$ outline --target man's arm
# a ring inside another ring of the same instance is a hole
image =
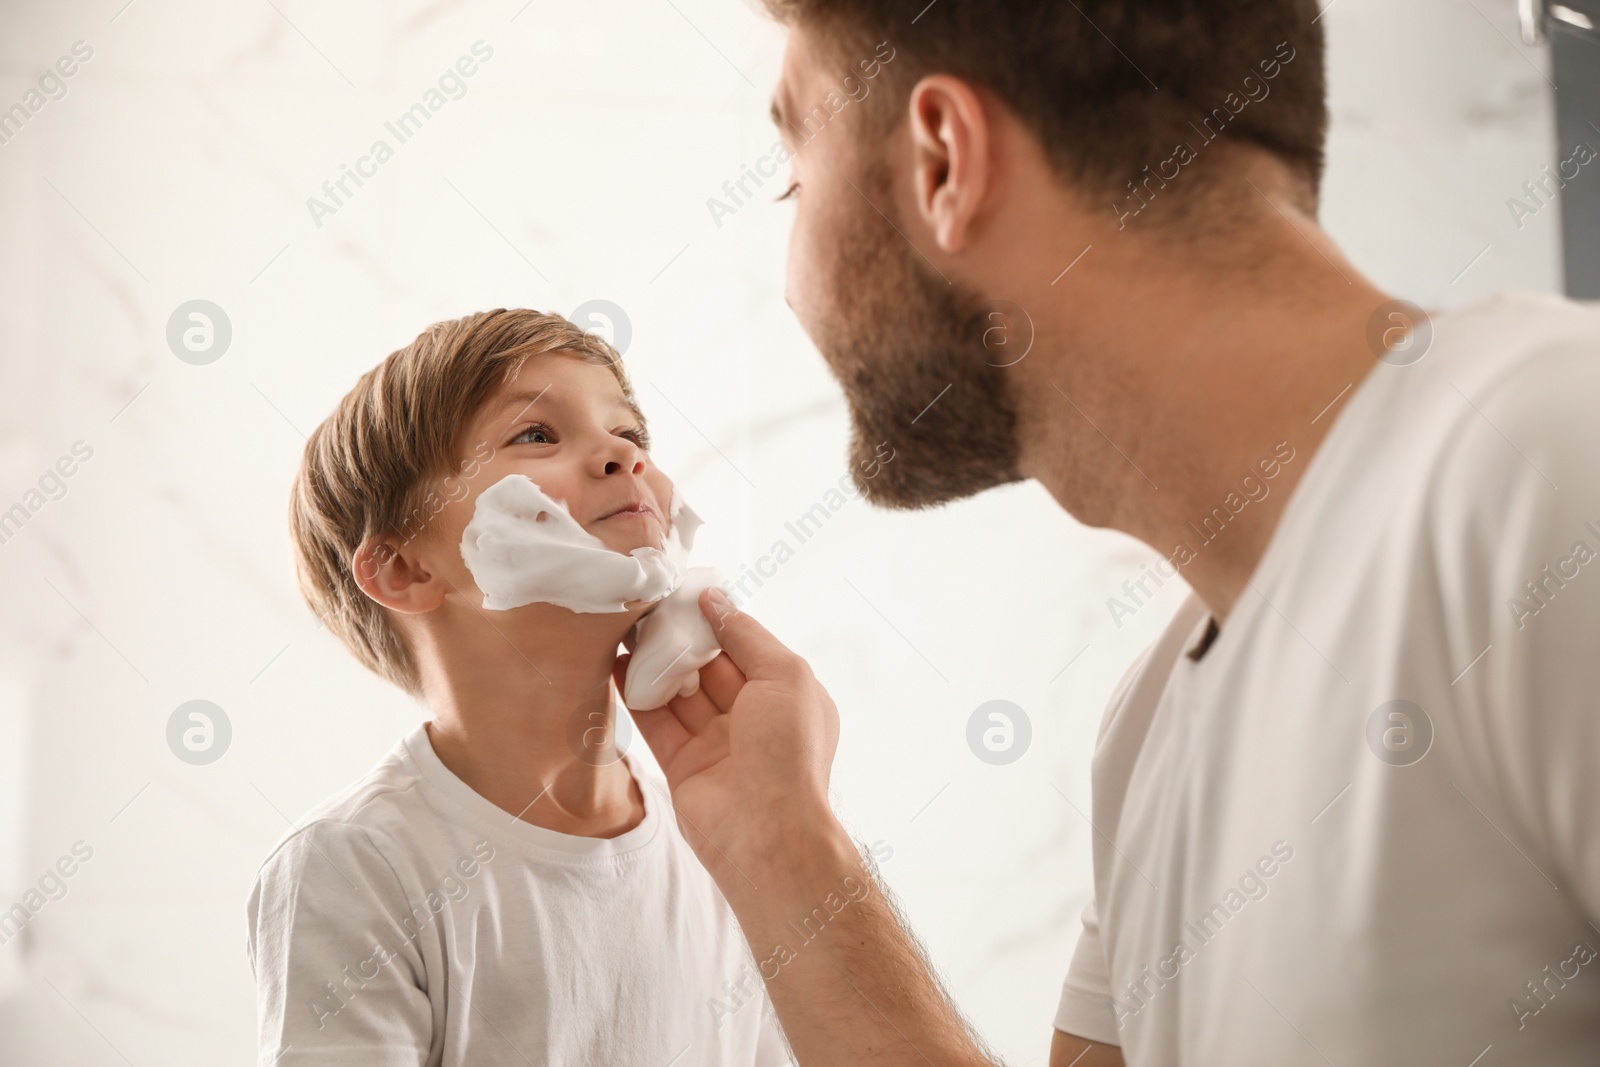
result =
[[[667,777],[686,837],[725,895],[748,941],[793,1052],[801,1065],[868,1063],[890,1067],[954,1067],[995,1063],[955,1009],[881,883],[827,804],[828,778],[838,736],[838,711],[803,659],[712,589],[701,595],[701,608],[716,629],[725,653],[700,670],[700,689],[661,708],[631,713]],[[620,657],[613,672],[621,691],[628,657]]]
[[[868,1063],[895,1066],[991,1065],[997,1062],[970,1030],[931,968],[923,949],[870,864],[830,813],[819,813],[810,829],[787,834],[791,846],[733,876],[724,889],[750,944],[789,1043],[800,1064]]]

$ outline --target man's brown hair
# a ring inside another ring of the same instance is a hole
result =
[[[1183,142],[1203,158],[1211,139],[1255,144],[1286,162],[1305,186],[1305,207],[1314,214],[1323,167],[1327,119],[1322,31],[1313,0],[934,0],[917,14],[920,3],[903,0],[763,0],[777,19],[813,31],[844,75],[885,40],[895,49],[894,59],[880,68],[891,89],[864,100],[871,140],[901,120],[910,88],[925,75],[945,73],[990,89],[1037,135],[1058,174],[1090,194],[1129,198],[1131,181],[1143,191],[1151,173]]]
[[[465,452],[478,456],[498,442],[482,442],[470,450],[463,438],[466,426],[498,389],[515,377],[529,356],[558,351],[611,369],[641,426],[645,422],[618,353],[610,344],[555,314],[523,309],[497,309],[435,324],[366,373],[308,439],[291,495],[290,528],[301,592],[310,607],[367,667],[414,695],[421,695],[421,681],[411,654],[383,608],[360,591],[351,568],[356,550],[373,536],[405,543],[421,533],[446,499],[461,499],[476,464]]]

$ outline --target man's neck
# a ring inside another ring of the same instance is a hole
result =
[[[1204,265],[1178,250],[1164,257],[1156,237],[1106,233],[1060,285],[1042,288],[1032,315],[1037,333],[1035,353],[1014,368],[1023,474],[1038,479],[1064,508],[1082,521],[1127,532],[1169,559],[1220,621],[1247,587],[1287,500],[1345,401],[1377,360],[1366,339],[1369,319],[1389,297],[1358,274],[1314,223],[1285,202],[1268,204],[1264,198],[1248,240],[1224,256],[1208,252]]]

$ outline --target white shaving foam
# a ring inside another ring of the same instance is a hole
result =
[[[699,687],[698,670],[716,656],[720,647],[698,607],[697,596],[707,586],[721,584],[716,568],[689,568],[686,561],[702,519],[675,490],[669,512],[672,527],[660,547],[639,547],[624,555],[609,548],[574,519],[563,500],[553,499],[525,475],[509,475],[485,490],[476,500],[474,516],[465,529],[460,547],[463,559],[482,593],[484,610],[505,611],[537,602],[550,603],[578,613],[623,612],[631,601],[657,602],[635,626],[623,697],[628,707],[643,711],[659,707],[676,695],[690,695]]]
[[[476,500],[474,516],[464,532],[460,551],[482,594],[484,609],[502,611],[537,602],[551,603],[579,613],[610,613],[624,611],[627,601],[659,601],[680,584],[695,530],[703,520],[674,492],[671,531],[662,547],[639,547],[626,554],[612,550],[575,520],[563,501],[553,499],[524,475],[510,475],[486,489]]]
[[[714,567],[690,568],[683,582],[636,623],[633,633],[635,643],[626,673],[623,697],[626,706],[639,711],[661,707],[675,696],[682,697],[692,695],[699,687],[699,669],[719,655],[720,645],[697,603],[702,590],[722,583],[721,573]]]

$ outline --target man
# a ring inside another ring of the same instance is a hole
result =
[[[1164,635],[1131,667],[1108,707],[1093,762],[1094,890],[1054,1022],[1051,1064],[1591,1064],[1600,1046],[1600,648],[1600,312],[1552,296],[1510,293],[1428,316],[1366,281],[1315,223],[1326,119],[1321,25],[1309,0],[980,4],[939,0],[920,11],[877,0],[773,0],[790,36],[773,110],[791,150],[796,209],[787,299],[843,385],[853,417],[852,459],[888,441],[897,458],[857,483],[875,504],[918,509],[1033,477],[1077,520],[1139,537],[1193,588]],[[701,600],[728,653],[702,671],[702,693],[635,719],[665,768],[700,855],[734,908],[801,1064],[990,1064],[826,801],[838,712],[807,666],[755,621],[709,593]],[[886,41],[894,51],[866,100],[829,108],[829,93]],[[814,937],[794,945],[796,916],[814,917]],[[1033,332],[1025,356],[995,343]]]

